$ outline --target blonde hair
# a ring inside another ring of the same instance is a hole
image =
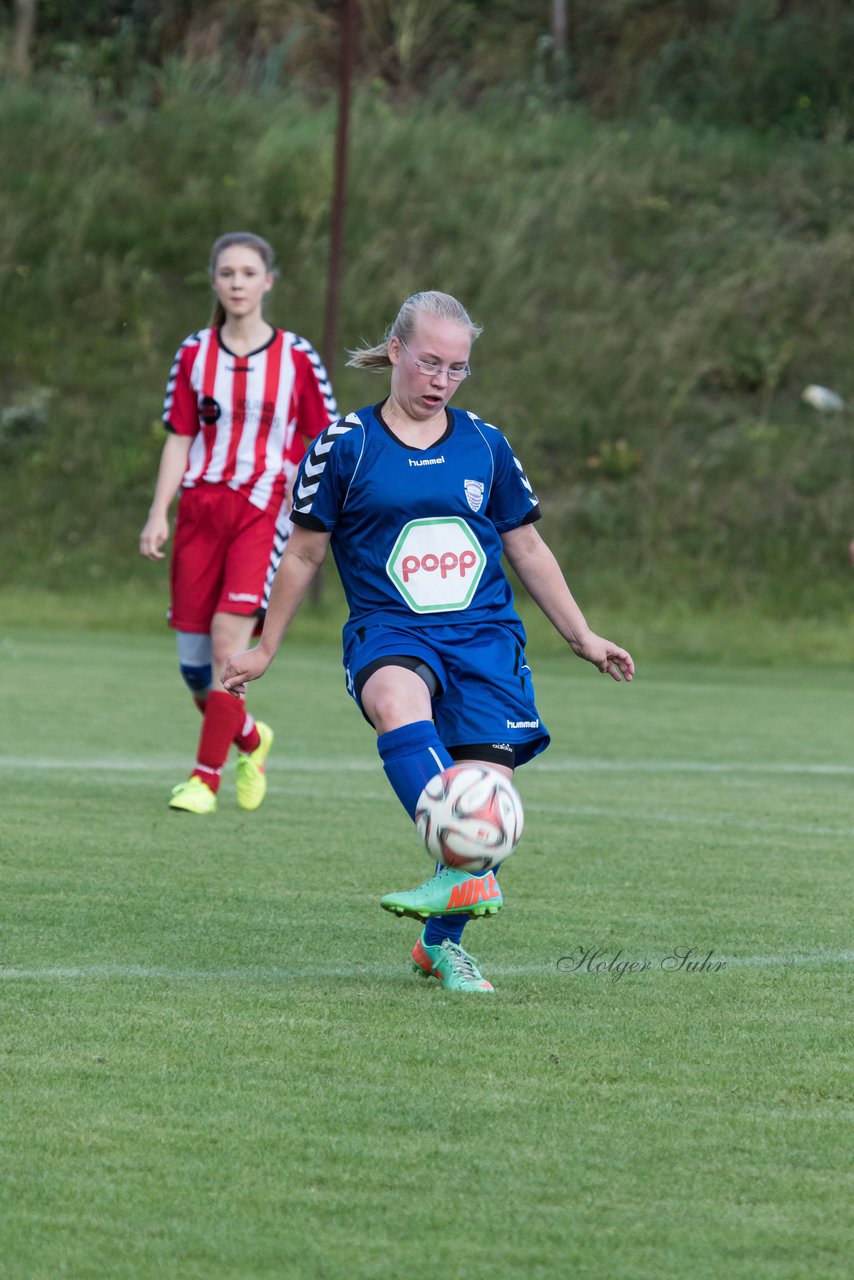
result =
[[[245,246],[255,251],[263,261],[267,274],[278,274],[275,262],[275,254],[270,244],[263,238],[253,233],[240,231],[222,234],[214,243],[211,250],[209,264],[209,275],[213,280],[219,257],[224,250],[235,246]],[[218,327],[226,321],[226,313],[218,297],[213,306],[210,327]]]
[[[475,324],[461,303],[449,294],[437,291],[423,291],[411,296],[403,303],[395,320],[388,330],[382,342],[374,346],[349,351],[347,365],[356,368],[381,369],[391,367],[392,363],[388,353],[390,339],[396,338],[404,342],[412,341],[417,317],[422,314],[457,323],[468,330],[472,343],[482,333],[482,327]]]

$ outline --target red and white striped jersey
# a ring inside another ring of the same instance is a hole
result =
[[[206,328],[188,337],[177,351],[167,386],[163,417],[166,428],[184,436],[194,436],[181,486],[190,488],[202,483],[223,484],[243,494],[257,508],[278,512],[305,450],[305,441],[311,441],[339,415],[327,371],[312,345],[292,332],[276,329],[266,346],[246,356],[236,356],[223,345],[219,328]]]

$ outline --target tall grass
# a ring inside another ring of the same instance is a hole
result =
[[[614,606],[626,602],[758,606],[777,614],[845,611],[849,597],[852,491],[849,415],[820,417],[799,399],[805,383],[821,382],[854,397],[850,355],[854,333],[848,286],[854,252],[854,176],[845,144],[760,140],[746,133],[683,128],[665,117],[646,124],[597,124],[583,112],[551,112],[493,100],[466,111],[439,98],[402,105],[377,90],[360,94],[354,113],[340,341],[343,348],[380,335],[406,293],[437,286],[460,295],[485,329],[460,401],[506,429],[528,467],[549,518],[543,528],[576,575],[605,581]],[[270,316],[321,343],[335,104],[283,93],[232,97],[166,75],[159,107],[129,102],[106,111],[57,85],[2,93],[0,155],[7,180],[0,198],[2,253],[0,496],[4,513],[0,568],[6,581],[76,589],[103,581],[141,581],[135,543],[150,497],[162,435],[158,422],[164,380],[176,345],[210,313],[205,267],[210,240],[229,226],[255,227],[275,242],[283,265]],[[382,395],[383,383],[342,367],[338,351],[337,392],[345,410]]]

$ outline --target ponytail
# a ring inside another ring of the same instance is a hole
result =
[[[405,342],[411,341],[418,315],[424,314],[455,322],[468,330],[472,343],[481,334],[482,328],[474,323],[463,306],[451,295],[437,291],[424,291],[410,296],[402,305],[397,317],[379,344],[348,351],[347,366],[375,370],[391,367],[392,362],[389,356],[389,343],[393,337]]]

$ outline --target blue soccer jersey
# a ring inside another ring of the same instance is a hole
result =
[[[520,629],[511,588],[501,564],[501,534],[540,518],[539,503],[505,435],[470,412],[447,408],[448,427],[442,438],[427,450],[411,449],[394,436],[382,419],[380,406],[372,406],[351,414],[325,429],[302,461],[294,488],[293,524],[331,534],[331,546],[350,609],[345,635],[363,623],[421,628],[452,623],[504,623]]]

